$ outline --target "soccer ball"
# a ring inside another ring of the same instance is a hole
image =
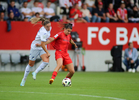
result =
[[[62,81],[62,85],[65,87],[71,86],[71,80],[68,78],[64,78]]]

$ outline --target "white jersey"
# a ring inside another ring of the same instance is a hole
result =
[[[50,36],[50,33],[52,28],[51,26],[50,31],[47,31],[44,27],[43,25],[38,32],[36,36],[34,41],[33,41],[31,45],[31,49],[43,50],[42,49],[44,48],[40,47],[36,47],[37,42],[39,44],[41,44],[41,41],[45,41],[43,42],[47,41]],[[47,44],[46,47],[47,49]]]

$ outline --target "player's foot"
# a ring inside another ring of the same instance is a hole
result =
[[[34,71],[32,74],[33,76],[32,77],[35,81],[36,79],[36,75],[37,75]]]
[[[136,71],[133,67],[132,72],[132,73],[136,73],[134,72]]]
[[[132,71],[131,67],[128,71],[128,72],[132,72]]]
[[[49,82],[49,84],[52,84],[54,81],[54,79],[50,79]]]
[[[22,80],[20,84],[20,86],[24,86],[26,81],[23,79]]]

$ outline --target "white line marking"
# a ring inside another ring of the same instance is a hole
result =
[[[103,98],[115,100],[127,100],[125,99],[124,99],[112,97],[98,96],[92,95],[78,94],[74,94],[60,93],[53,93],[39,92],[31,92],[17,91],[0,91],[0,92],[4,92],[17,93],[27,93],[34,94],[32,93],[39,94],[52,94],[63,95],[67,95],[80,96],[86,97],[99,98]]]

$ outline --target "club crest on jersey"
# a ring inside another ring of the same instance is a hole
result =
[[[31,58],[34,59],[34,56]]]

